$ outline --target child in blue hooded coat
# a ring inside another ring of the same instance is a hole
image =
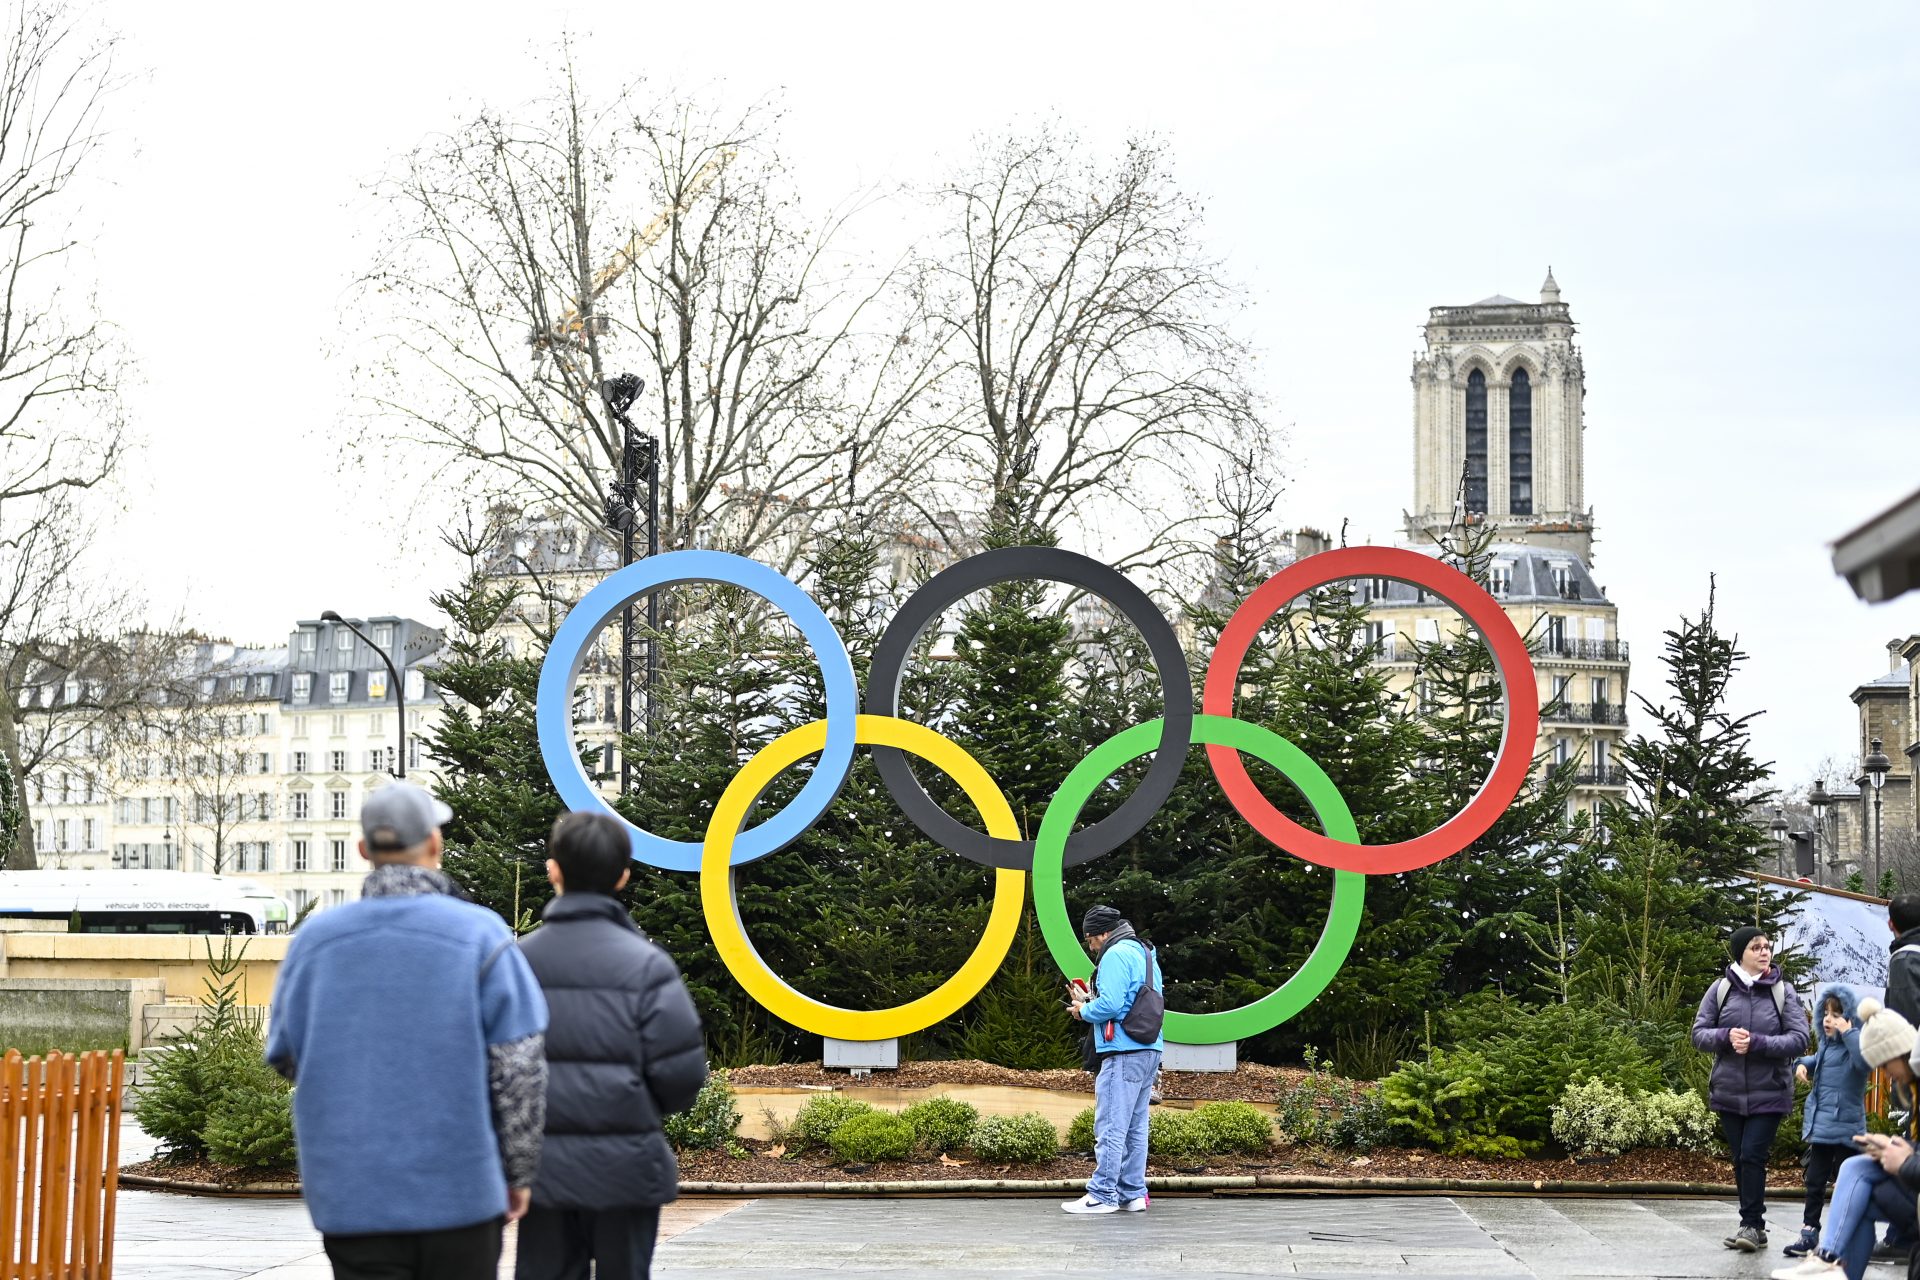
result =
[[[1811,1053],[1797,1061],[1795,1077],[1804,1083],[1812,1076],[1812,1085],[1804,1105],[1802,1134],[1806,1143],[1804,1224],[1798,1238],[1782,1250],[1787,1256],[1802,1257],[1817,1245],[1827,1188],[1843,1161],[1858,1153],[1852,1137],[1866,1131],[1865,1090],[1871,1071],[1860,1050],[1856,995],[1849,987],[1837,983],[1828,987],[1821,998],[1820,1034]]]

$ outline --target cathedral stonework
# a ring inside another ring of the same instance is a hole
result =
[[[1501,539],[1570,553],[1590,561],[1593,519],[1583,497],[1584,372],[1570,313],[1550,270],[1536,305],[1497,295],[1470,305],[1432,307],[1425,331],[1426,350],[1415,357],[1412,375],[1414,406],[1415,507],[1406,516],[1407,533],[1414,545],[1426,545],[1464,516],[1499,526]]]

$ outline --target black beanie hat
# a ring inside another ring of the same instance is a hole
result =
[[[1110,906],[1096,905],[1088,910],[1083,917],[1081,932],[1083,937],[1097,936],[1108,932],[1121,923],[1124,918],[1118,910]]]
[[[1729,945],[1733,962],[1737,964],[1743,959],[1745,950],[1756,937],[1765,936],[1765,931],[1757,927],[1749,925],[1740,927],[1733,932]]]

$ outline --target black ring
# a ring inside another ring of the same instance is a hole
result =
[[[906,663],[922,632],[952,603],[975,591],[1015,579],[1040,579],[1080,587],[1102,597],[1143,634],[1157,670],[1165,703],[1161,742],[1144,779],[1113,813],[1068,837],[1064,865],[1075,866],[1111,851],[1142,831],[1172,792],[1181,775],[1192,736],[1193,698],[1186,656],[1173,629],[1145,592],[1116,570],[1089,557],[1055,547],[1020,546],[993,549],[971,556],[940,572],[910,596],[887,627],[873,654],[863,706],[868,714],[898,716],[900,683]],[[982,865],[1032,871],[1033,841],[994,838],[956,821],[926,793],[900,749],[875,746],[872,750],[881,779],[895,802],[920,831],[950,851]]]

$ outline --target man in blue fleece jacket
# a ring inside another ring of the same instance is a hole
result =
[[[1151,1092],[1165,1045],[1157,1030],[1151,1043],[1136,1041],[1121,1027],[1142,988],[1163,989],[1156,958],[1117,909],[1099,905],[1086,912],[1081,929],[1096,963],[1093,991],[1070,1006],[1073,1016],[1090,1025],[1100,1065],[1095,1084],[1095,1171],[1082,1198],[1061,1205],[1065,1212],[1085,1215],[1143,1211],[1149,1206],[1145,1177]]]
[[[397,781],[369,795],[363,804],[361,854],[373,864],[360,900],[311,917],[295,933],[275,984],[267,1061],[295,1084],[294,1115],[304,1196],[338,1280],[494,1280],[505,1222],[524,1215],[539,1153],[545,1107],[545,999],[503,920],[485,908],[460,900],[440,866],[448,808],[419,787]]]

